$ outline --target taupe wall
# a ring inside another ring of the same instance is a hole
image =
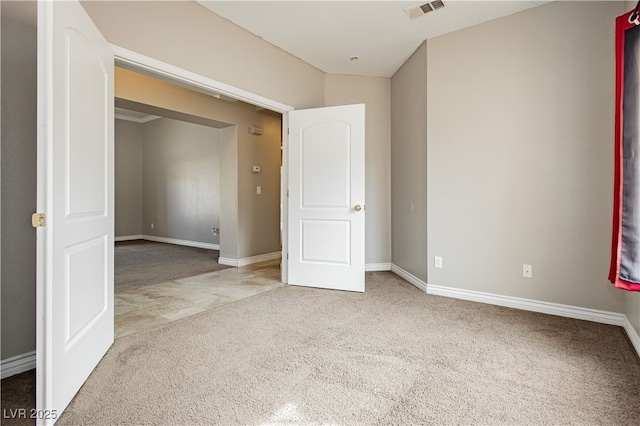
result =
[[[427,47],[424,43],[394,75],[391,82],[391,130],[392,134],[391,153],[391,166],[392,246],[392,263],[423,281],[427,282],[427,103]]]
[[[391,207],[389,201],[391,196],[390,145],[390,97],[391,87],[389,78],[379,78],[339,75],[327,75],[325,82],[325,105],[330,106],[365,103],[365,189],[366,211],[366,239],[365,262],[369,264],[388,264],[391,259]]]
[[[81,3],[109,42],[145,55],[298,108],[322,106],[324,96],[324,73],[206,9],[194,2],[158,1],[149,2],[139,1],[122,2],[102,1],[87,1]]]
[[[280,182],[282,127],[280,115],[267,112],[258,113],[251,107],[243,114],[239,114],[234,122],[237,128],[238,237],[238,259],[281,251],[280,236]],[[252,124],[263,128],[263,135],[250,135],[248,129]],[[262,170],[258,173],[252,173],[252,165],[258,165]],[[261,196],[256,193],[256,187],[261,185]]]
[[[37,96],[36,87],[36,32],[34,27],[15,21],[11,4],[0,2],[1,12],[1,121],[1,174],[0,178],[1,210],[1,355],[2,360],[35,350],[36,316],[36,234],[29,217],[36,211]]]
[[[144,124],[142,212],[142,234],[191,241],[219,244],[219,237],[213,234],[212,227],[220,228],[220,168],[219,129],[170,119],[162,118]]]
[[[624,309],[624,293],[613,288],[607,281],[609,258],[613,176],[612,143],[614,119],[614,20],[623,10],[621,2],[555,2],[520,13],[430,40],[427,44],[427,103],[428,282],[432,284],[618,312]],[[533,279],[521,278],[523,263],[533,264]],[[433,258],[443,256],[444,269],[433,269]]]
[[[625,313],[628,318],[638,334],[640,335],[640,293],[636,292],[628,292],[624,295],[626,296],[625,305]],[[622,13],[632,10],[636,7],[637,2],[633,1],[625,1],[624,9]]]
[[[220,130],[221,177],[220,178],[221,189],[220,200],[221,205],[220,218],[220,257],[225,257],[231,259],[238,259],[238,178],[238,130],[237,126],[232,126]]]
[[[115,124],[115,236],[142,235],[142,205],[143,193],[142,176],[144,129],[143,124],[116,119]]]
[[[280,171],[281,115],[266,111],[257,111],[255,107],[241,102],[234,103],[221,100],[158,80],[125,70],[115,69],[115,89],[116,103],[133,102],[203,118],[216,123],[221,127],[238,126],[236,131],[223,131],[224,140],[221,144],[220,157],[222,161],[221,193],[222,215],[220,227],[221,237],[221,256],[233,259],[240,259],[280,251]],[[248,134],[249,126],[261,126],[264,134],[259,136]],[[261,173],[252,173],[252,165],[260,165]],[[143,233],[147,233],[149,221],[145,219]],[[262,186],[262,195],[256,194],[256,186]],[[232,237],[236,243],[229,244]]]

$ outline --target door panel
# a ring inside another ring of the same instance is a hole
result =
[[[350,160],[351,141],[350,136],[350,124],[342,122],[321,122],[302,129],[300,136],[301,159],[303,163],[301,169],[302,175],[302,208],[349,208],[350,200],[351,179]]]
[[[105,284],[106,274],[107,239],[104,235],[95,239],[67,247],[65,255],[66,273],[65,298],[66,309],[65,318],[65,351],[70,350],[78,340],[88,333],[95,322],[99,321],[107,311],[109,298],[106,292],[108,288]]]
[[[43,413],[61,414],[113,342],[114,322],[113,295],[113,243],[114,239],[113,206],[113,110],[113,52],[78,2],[38,2],[38,159],[38,210],[47,214],[47,225],[37,231],[38,258],[37,407]],[[55,416],[50,416],[39,423],[51,423]]]
[[[345,106],[293,111],[289,113],[289,257],[288,284],[364,292],[364,227],[365,223],[364,200],[364,105]]]
[[[303,262],[310,263],[317,263],[350,265],[350,221],[323,220],[301,220],[302,253],[301,258]]]
[[[103,150],[107,145],[105,140],[108,136],[106,121],[108,102],[101,101],[87,102],[89,96],[108,93],[110,70],[105,69],[105,64],[97,51],[93,50],[91,40],[73,28],[66,27],[64,35],[68,60],[65,77],[69,83],[66,88],[68,134],[66,140],[66,150],[68,158],[67,180],[67,215],[88,214],[94,216],[106,216],[107,181],[107,165],[102,156],[92,154]]]

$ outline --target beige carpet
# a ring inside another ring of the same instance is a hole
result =
[[[114,278],[114,286],[116,292],[153,284],[158,284],[179,279],[216,271],[228,268],[228,266],[218,264],[219,251],[141,240],[117,242],[115,246],[114,261],[115,265]]]
[[[548,425],[552,424],[635,425],[640,424],[640,363],[622,328],[427,295],[390,273],[367,273],[367,292],[362,294],[293,287],[283,287],[144,332],[118,339],[57,424],[181,424],[499,424]]]
[[[7,426],[20,426],[33,425],[35,421],[30,419],[30,410],[35,409],[35,400],[36,386],[35,369],[33,369],[1,380],[0,400],[2,409],[0,424]],[[19,408],[26,410],[24,415],[18,413]]]

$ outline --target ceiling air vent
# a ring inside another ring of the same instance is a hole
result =
[[[440,0],[437,0],[430,2],[417,6],[412,7],[404,10],[407,14],[412,20],[421,16],[425,14],[445,7],[444,1]]]

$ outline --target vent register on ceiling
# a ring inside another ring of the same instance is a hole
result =
[[[436,0],[434,1],[425,3],[421,5],[416,6],[405,9],[405,11],[412,20],[431,12],[444,8],[446,6],[442,0]]]

